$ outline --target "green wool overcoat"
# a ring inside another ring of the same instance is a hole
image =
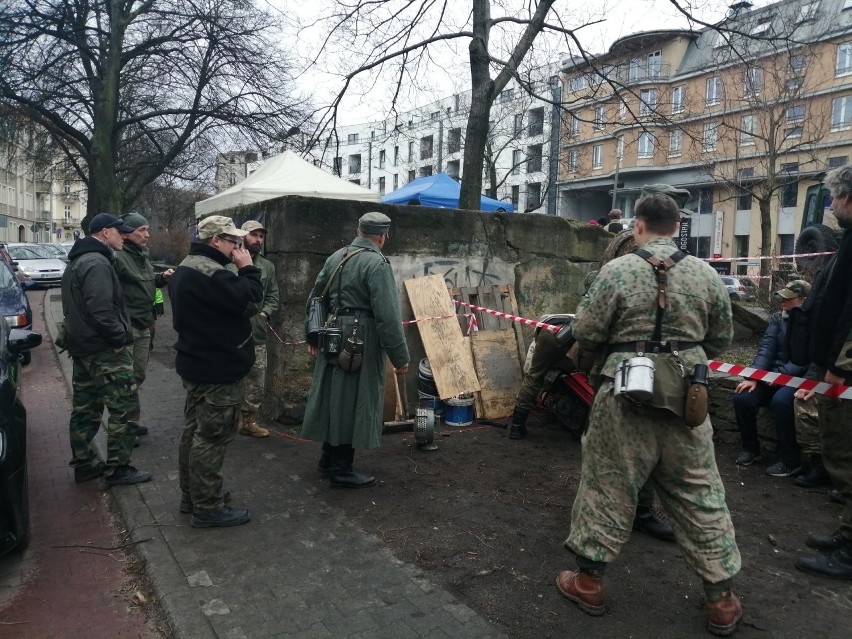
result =
[[[341,308],[350,309],[351,314],[340,317],[341,325],[348,326],[358,320],[359,334],[364,341],[363,362],[359,370],[350,373],[342,370],[333,359],[320,352],[317,358],[302,430],[303,437],[333,445],[350,444],[356,449],[377,448],[380,444],[383,420],[385,354],[397,369],[409,362],[409,353],[402,326],[397,285],[389,262],[369,240],[357,236],[349,246],[339,250],[329,257],[317,278],[309,299],[320,295],[343,257],[345,250],[368,249],[350,258],[334,280],[326,296],[328,309]]]

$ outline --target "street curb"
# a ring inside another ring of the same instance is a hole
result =
[[[144,561],[145,570],[173,632],[171,636],[177,639],[216,639],[218,635],[203,612],[165,538],[155,516],[144,500],[140,489],[141,485],[113,488],[106,490],[113,501],[125,527],[131,534],[132,541],[150,538],[150,540],[136,544],[135,548]],[[71,396],[72,361],[66,353],[59,353],[55,345],[58,322],[63,320],[60,289],[50,289],[45,292],[43,308],[45,324],[61,372]],[[95,439],[95,445],[101,455],[105,455],[105,440],[102,429]]]

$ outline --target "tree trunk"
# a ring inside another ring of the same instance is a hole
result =
[[[760,217],[761,239],[760,255],[767,256],[771,254],[772,246],[772,229],[770,208],[771,196],[758,198]],[[771,274],[772,265],[772,261],[767,259],[760,260],[760,271],[761,279],[759,285],[761,292],[768,296],[771,286],[771,278],[767,277]]]

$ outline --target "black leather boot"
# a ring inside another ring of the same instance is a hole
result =
[[[510,427],[509,438],[515,440],[521,439],[525,438],[527,434],[526,423],[530,410],[521,408],[516,406],[513,413],[511,426]]]
[[[794,480],[795,485],[805,488],[812,488],[829,485],[831,482],[827,472],[823,464],[821,455],[817,454],[815,455],[810,455],[809,463],[809,467],[807,471],[797,476]]]
[[[647,534],[659,539],[666,541],[674,541],[674,533],[669,523],[658,518],[650,507],[644,506],[638,506],[636,512],[636,514],[633,525],[633,529]]]
[[[330,484],[332,487],[353,488],[362,488],[372,486],[376,483],[375,477],[359,472],[354,470],[352,465],[354,458],[354,449],[349,445],[331,446],[332,464],[330,474]]]
[[[852,541],[847,541],[845,545],[831,552],[814,555],[800,557],[796,563],[796,567],[805,572],[835,579],[852,580]]]
[[[329,474],[331,470],[332,462],[332,457],[331,452],[333,447],[327,442],[323,442],[321,456],[317,464],[317,469],[320,473]]]

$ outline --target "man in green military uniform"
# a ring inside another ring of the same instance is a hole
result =
[[[320,470],[328,473],[332,487],[360,488],[375,485],[375,478],[353,470],[354,449],[378,448],[381,441],[386,353],[399,376],[408,370],[409,354],[401,321],[398,290],[389,261],[381,252],[387,240],[391,221],[385,214],[370,212],[360,217],[356,239],[329,257],[317,278],[309,299],[325,294],[328,310],[336,315],[336,326],[341,329],[344,341],[354,333],[355,339],[364,341],[360,368],[350,371],[344,369],[332,343],[310,344],[311,353],[317,358],[302,430],[303,437],[323,443],[323,453],[319,463]],[[338,269],[345,258],[344,268]]]
[[[123,288],[125,300],[130,318],[133,341],[128,348],[133,359],[133,371],[137,389],[134,405],[128,416],[129,427],[137,436],[148,434],[148,428],[140,424],[141,411],[138,394],[138,388],[144,382],[151,346],[152,333],[151,328],[155,321],[153,302],[156,290],[166,285],[174,270],[169,269],[162,273],[155,273],[147,247],[150,237],[150,228],[147,220],[141,214],[131,213],[123,217],[125,226],[131,230],[124,238],[123,250],[116,254],[116,271]]]
[[[70,263],[62,277],[62,300],[64,317],[65,345],[73,360],[72,386],[73,396],[69,430],[75,481],[82,482],[104,475],[103,481],[107,486],[145,482],[151,479],[151,472],[136,469],[129,464],[135,435],[129,428],[128,419],[133,408],[138,402],[130,348],[133,338],[123,293],[115,268],[115,252],[123,249],[123,234],[132,231],[120,218],[108,213],[99,213],[91,219],[88,236],[77,241],[69,253]],[[106,464],[99,462],[91,443],[100,428],[104,407],[108,408]]]
[[[650,478],[667,512],[678,543],[689,566],[703,578],[709,631],[722,636],[734,633],[742,615],[741,603],[731,590],[732,577],[740,570],[741,560],[714,455],[712,427],[707,416],[696,428],[688,428],[684,420],[685,389],[678,366],[686,373],[726,349],[733,337],[731,304],[717,272],[699,259],[679,254],[672,238],[677,229],[680,211],[672,198],[655,192],[642,197],[636,204],[634,233],[637,243],[650,260],[668,264],[666,285],[662,287],[649,260],[634,253],[613,260],[602,269],[577,312],[573,333],[583,351],[599,354],[602,380],[595,397],[587,430],[582,439],[583,453],[581,481],[573,508],[570,534],[565,544],[577,557],[578,571],[562,571],[556,582],[561,593],[590,615],[604,614],[603,575],[608,563],[616,559],[630,532],[640,487]],[[653,381],[667,378],[659,373],[669,367],[676,381],[651,398],[654,405],[632,403],[615,398],[613,378],[619,363],[639,353],[650,353],[658,368]],[[653,335],[659,323],[660,337]]]
[[[241,225],[241,230],[248,232],[243,239],[243,246],[251,253],[253,265],[260,270],[264,293],[263,300],[257,313],[251,318],[253,339],[255,352],[255,361],[251,370],[244,380],[244,395],[238,432],[242,435],[262,438],[269,436],[269,430],[257,425],[256,416],[262,404],[265,389],[267,365],[267,323],[279,307],[279,292],[274,265],[260,253],[267,231],[259,221],[251,220]],[[229,269],[236,270],[235,265],[229,265]]]

